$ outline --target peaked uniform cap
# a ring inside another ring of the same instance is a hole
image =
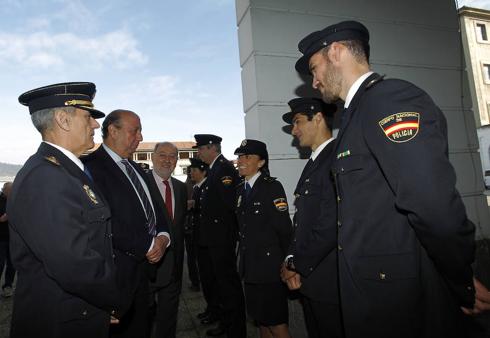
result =
[[[30,114],[43,109],[65,107],[73,107],[89,111],[93,118],[101,118],[105,116],[105,114],[95,108],[92,102],[96,92],[96,87],[94,83],[88,82],[68,82],[66,83],[62,83],[54,84],[30,90],[20,95],[18,99],[21,104],[29,107]]]

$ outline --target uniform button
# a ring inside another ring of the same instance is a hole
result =
[[[337,202],[340,202],[341,200],[340,196],[337,196]]]
[[[115,258],[117,256],[114,254],[112,254],[112,257]]]
[[[313,268],[311,267],[308,269],[311,271],[313,271]]]
[[[305,193],[306,196],[308,194],[308,190],[306,190]]]
[[[470,286],[468,286],[467,289],[468,291],[472,291],[474,289]]]
[[[115,310],[112,310],[111,313],[111,315],[115,315]]]
[[[343,167],[339,170],[342,172],[344,172],[344,168]]]
[[[386,278],[386,274],[382,272],[379,273],[379,277],[381,280],[385,280]]]
[[[270,256],[270,252],[267,252],[266,255],[269,256]]]
[[[305,182],[309,182],[310,181],[309,178],[306,178]]]
[[[218,223],[218,220],[216,219],[215,218],[214,223]]]
[[[341,222],[339,221],[337,221],[337,224],[339,228],[342,226]]]
[[[86,316],[87,314],[87,310],[84,310],[82,313],[83,316]]]
[[[338,248],[338,250],[341,251],[344,249],[342,247],[339,243]]]
[[[259,212],[259,210],[257,210],[256,209],[255,214],[258,214]]]

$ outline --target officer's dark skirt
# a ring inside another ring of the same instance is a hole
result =
[[[288,292],[284,283],[280,282],[276,283],[254,284],[249,283],[245,283],[244,286],[247,310],[249,316],[255,320],[260,326],[272,326],[282,324],[288,324],[288,305],[287,298]]]

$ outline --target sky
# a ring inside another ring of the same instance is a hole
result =
[[[0,0],[0,162],[22,164],[38,147],[40,136],[32,126],[27,108],[18,103],[17,98],[22,92],[38,87],[59,82],[80,81],[95,82],[97,89],[94,105],[106,113],[119,108],[133,110],[141,117],[144,141],[192,141],[195,133],[213,133],[223,137],[223,152],[229,159],[245,135],[235,5],[235,0],[189,0],[181,1],[159,0]],[[490,0],[459,0],[458,5],[490,9]],[[100,130],[97,130],[95,141],[100,142]]]

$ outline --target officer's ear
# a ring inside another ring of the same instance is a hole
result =
[[[323,114],[321,112],[317,112],[313,117],[313,120],[318,123],[319,123],[323,120],[324,120]]]
[[[260,160],[258,163],[258,168],[261,169],[265,164],[265,160]]]
[[[70,126],[71,114],[70,114],[63,109],[56,109],[54,112],[54,121],[57,126],[61,129],[65,131],[69,131],[70,130]]]

